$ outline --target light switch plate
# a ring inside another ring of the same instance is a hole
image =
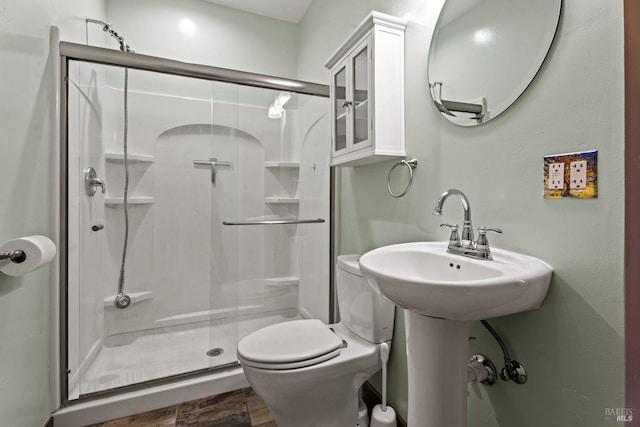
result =
[[[551,155],[544,156],[544,198],[580,198],[584,199],[597,197],[597,160],[598,154],[597,150]]]

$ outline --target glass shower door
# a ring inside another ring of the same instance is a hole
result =
[[[237,160],[237,146],[227,138],[221,152],[215,141],[222,134],[231,134],[223,127],[212,123],[212,94],[217,90],[211,82],[129,69],[125,112],[124,69],[72,61],[70,67],[69,104],[69,247],[68,354],[70,398],[168,377],[211,367],[209,332],[211,314],[210,291],[221,274],[229,276],[224,312],[233,318],[236,310],[234,294],[235,256],[219,262],[214,250],[221,240],[220,231],[212,228],[212,217],[220,215],[219,208],[235,209],[237,192],[235,180],[225,182],[224,197],[214,201],[216,185]],[[91,196],[85,190],[85,171],[91,167],[103,185]],[[237,333],[232,323],[224,331],[228,354],[233,355]],[[125,308],[113,305],[119,291],[123,258],[124,268],[122,292],[131,300]],[[232,231],[226,233],[225,241],[233,251],[234,237]],[[221,162],[215,163],[216,156],[230,158],[228,166]],[[234,98],[234,88],[224,89],[226,98]],[[125,122],[127,146],[125,163]]]
[[[69,64],[68,129],[68,220],[67,347],[69,400],[127,386],[237,364],[236,349],[238,340],[263,326],[304,317],[313,317],[328,321],[329,289],[329,135],[328,104],[327,99],[130,69],[125,91],[124,68],[73,61]],[[124,308],[113,304],[120,291],[131,300]],[[92,179],[84,180],[89,167],[96,172]],[[97,190],[89,195],[87,181]]]

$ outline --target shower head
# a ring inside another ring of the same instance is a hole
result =
[[[114,38],[115,38],[120,46],[120,51],[132,53],[134,52],[130,47],[125,41],[123,37],[121,36],[111,28],[111,24],[107,23],[103,21],[91,18],[87,18],[84,20],[88,23],[91,23],[103,26],[103,31],[106,32]]]

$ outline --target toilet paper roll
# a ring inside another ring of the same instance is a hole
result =
[[[14,239],[6,242],[0,247],[0,251],[8,252],[16,250],[22,250],[27,258],[22,263],[16,263],[10,260],[0,260],[0,272],[4,273],[11,276],[19,276],[33,271],[51,262],[56,254],[56,245],[48,238],[41,235],[35,235]]]

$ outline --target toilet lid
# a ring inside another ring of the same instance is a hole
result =
[[[269,326],[254,332],[241,340],[238,345],[238,355],[242,362],[256,367],[270,369],[293,369],[313,365],[337,356],[340,352],[342,341],[324,323],[317,319],[307,319],[284,322]]]

